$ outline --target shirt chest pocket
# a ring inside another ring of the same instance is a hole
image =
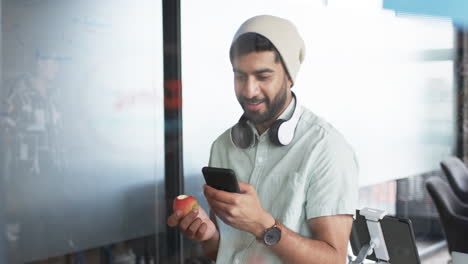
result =
[[[274,187],[265,195],[267,200],[269,200],[268,205],[269,206],[264,208],[271,213],[276,218],[282,222],[282,223],[290,228],[295,229],[297,225],[301,222],[304,216],[306,197],[306,186],[307,182],[304,176],[294,171],[289,176],[282,181],[275,182]]]

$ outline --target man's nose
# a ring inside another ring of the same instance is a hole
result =
[[[246,82],[245,85],[244,97],[251,98],[257,95],[258,95],[259,91],[260,91],[259,86],[259,84],[255,78],[251,77],[249,77]]]

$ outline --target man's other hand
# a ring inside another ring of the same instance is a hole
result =
[[[211,221],[202,208],[199,209],[194,209],[184,217],[182,211],[176,210],[172,215],[167,218],[167,223],[170,227],[174,227],[178,226],[180,232],[190,239],[201,242],[220,237],[214,223]]]

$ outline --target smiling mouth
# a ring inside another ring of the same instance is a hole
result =
[[[246,103],[244,104],[246,109],[251,111],[255,111],[259,110],[259,109],[264,102],[262,100],[261,102],[251,103]]]

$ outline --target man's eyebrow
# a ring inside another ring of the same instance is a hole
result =
[[[242,74],[246,74],[246,73],[238,69],[234,68],[233,67],[233,72],[236,73]]]
[[[254,74],[258,75],[259,74],[266,73],[270,73],[274,72],[274,70],[267,68],[263,69],[262,69],[255,71],[254,70]]]
[[[266,73],[270,73],[274,72],[274,70],[267,68],[263,68],[265,69],[260,69],[253,72],[253,73],[257,75],[259,74]],[[244,74],[248,74],[238,69],[234,68],[233,67],[233,72],[235,73]]]

